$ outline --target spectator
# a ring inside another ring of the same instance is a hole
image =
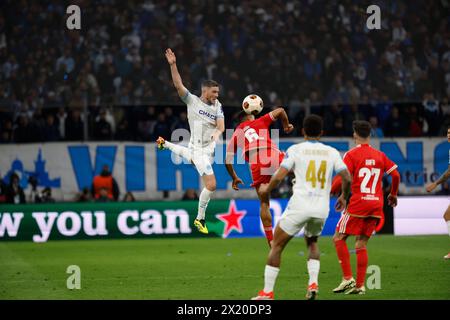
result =
[[[7,202],[7,192],[8,188],[6,184],[4,182],[2,178],[1,180],[1,173],[0,176],[0,203],[4,203]]]
[[[405,136],[406,130],[407,129],[404,120],[400,115],[399,109],[397,107],[393,107],[391,111],[391,114],[387,119],[384,130],[385,134],[385,136],[391,137],[398,136],[398,137]]]
[[[343,116],[340,116],[336,118],[332,129],[328,133],[329,137],[330,136],[340,137],[345,136],[344,121],[342,117]]]
[[[55,70],[61,70],[61,69],[68,73],[70,73],[74,70],[75,66],[75,61],[71,56],[71,52],[70,48],[66,47],[64,50],[64,55],[59,58],[58,58],[56,62],[56,66]]]
[[[34,203],[39,202],[39,193],[37,190],[38,181],[36,177],[35,176],[31,176],[28,178],[28,182],[31,187],[30,193],[28,197],[28,203]]]
[[[138,121],[138,134],[139,140],[144,141],[149,141],[153,140],[154,134],[153,136],[154,129],[156,122],[156,114],[155,107],[151,106],[147,108],[146,112]]]
[[[16,173],[12,173],[10,177],[10,183],[9,183],[6,195],[6,201],[7,203],[16,204],[22,204],[26,203],[25,195],[23,190],[19,183],[19,177]]]
[[[33,137],[30,135],[31,129],[31,125],[29,124],[29,120],[27,116],[25,115],[20,115],[18,118],[16,127],[14,130],[14,142],[18,143],[22,143],[31,142]]]
[[[327,107],[326,111],[324,113],[324,130],[326,135],[332,135],[335,130],[335,122],[337,118],[342,118],[343,115],[342,110],[342,106],[339,105],[337,101],[336,101],[330,106],[332,107]]]
[[[169,125],[166,119],[166,115],[164,113],[160,113],[158,116],[156,124],[155,125],[152,140],[156,140],[156,138],[160,136],[169,139],[171,135]]]
[[[316,81],[320,80],[320,76],[322,72],[322,67],[321,63],[317,60],[317,50],[313,49],[309,51],[308,60],[305,61],[304,66],[304,72],[306,76],[307,79],[311,81]]]
[[[112,176],[108,165],[104,165],[102,168],[102,172],[98,175],[94,177],[91,190],[93,196],[96,200],[102,197],[106,197],[112,200],[117,201],[119,197],[119,193],[120,193],[118,185],[116,181]]]
[[[55,203],[55,199],[52,196],[52,191],[50,187],[47,187],[43,189],[40,195],[40,196],[36,202],[43,203]]]
[[[84,139],[84,123],[82,119],[81,118],[81,114],[80,109],[76,108],[72,110],[70,117],[66,118],[65,123],[65,139],[68,141],[83,141]]]
[[[123,200],[123,202],[134,202],[136,201],[134,196],[131,192],[127,192],[124,197]]]
[[[435,99],[433,93],[428,93],[424,95],[423,107],[424,107],[425,118],[428,124],[428,136],[434,136],[438,134],[440,127],[440,120],[441,114],[439,106],[439,102]]]
[[[135,138],[134,137],[132,133],[132,129],[129,126],[128,120],[124,118],[123,118],[121,122],[119,123],[114,139],[120,141],[131,141]]]
[[[187,189],[184,194],[182,198],[183,202],[185,200],[197,200],[199,199],[197,194],[194,189]]]
[[[350,107],[350,112],[346,114],[345,121],[345,132],[347,136],[352,136],[353,130],[353,121],[358,120],[366,120],[365,115],[361,112],[357,103],[352,103]]]
[[[369,121],[371,125],[371,137],[374,138],[383,138],[384,136],[383,130],[378,125],[378,118],[375,116],[371,116],[369,119]]]
[[[106,118],[107,114],[106,113],[106,109],[102,108],[99,114],[99,118],[96,122],[94,126],[94,139],[97,140],[102,141],[107,140],[111,140],[112,136],[112,131],[110,123],[108,122]]]
[[[65,137],[65,126],[67,115],[67,114],[65,111],[64,107],[60,107],[56,115],[56,121],[55,121],[59,131],[59,135],[61,138]]]
[[[55,121],[54,115],[50,114],[49,113],[46,117],[46,121],[44,126],[43,127],[42,132],[43,130],[43,137],[44,141],[50,141],[48,142],[55,141],[59,141],[60,139],[60,132],[58,127]]]
[[[92,201],[92,197],[90,191],[88,187],[86,187],[78,194],[77,195],[75,199],[76,202],[88,202]]]
[[[423,134],[425,130],[424,129],[426,122],[423,118],[419,116],[418,109],[417,107],[413,105],[409,109],[409,121],[408,132],[408,136],[413,137],[421,137]]]
[[[182,129],[190,131],[189,130],[189,125],[186,112],[181,112],[178,119],[176,121],[172,127],[171,131],[172,130],[173,131],[177,129]]]
[[[4,121],[3,125],[0,130],[1,133],[0,138],[0,143],[12,143],[13,129],[12,121],[9,119],[8,119]]]

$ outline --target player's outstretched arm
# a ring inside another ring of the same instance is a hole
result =
[[[341,179],[341,184],[342,192],[340,196],[338,198],[336,203],[335,208],[337,211],[341,211],[345,209],[347,200],[350,193],[351,181],[351,177],[349,171],[346,169],[339,171],[338,175]]]
[[[284,109],[285,108],[279,107],[271,112],[273,119],[278,120],[276,119],[281,119],[282,125],[285,133],[289,133],[293,131],[294,127],[293,125],[289,123],[288,115]]]
[[[180,97],[185,97],[188,91],[184,86],[182,82],[182,80],[177,68],[176,61],[176,57],[173,51],[169,48],[168,48],[165,53],[166,58],[170,66],[172,79],[175,87]]]
[[[443,183],[449,179],[450,177],[450,165],[449,165],[447,170],[440,176],[438,180],[434,182],[429,184],[426,186],[426,190],[427,192],[431,192],[439,185]]]

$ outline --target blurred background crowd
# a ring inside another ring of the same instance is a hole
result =
[[[325,117],[325,134],[329,136],[350,136],[353,119],[367,119],[374,125],[373,136],[437,136],[443,134],[450,121],[450,60],[449,1],[363,0],[323,1],[309,0],[208,1],[204,0],[175,1],[120,0],[69,1],[82,7],[82,29],[70,31],[66,27],[66,2],[57,0],[30,1],[2,0],[0,4],[0,143],[19,142],[93,140],[123,140],[150,141],[160,135],[168,137],[175,128],[188,128],[185,109],[176,94],[163,53],[166,47],[171,47],[177,55],[179,69],[186,87],[198,95],[202,79],[212,78],[221,84],[220,100],[224,106],[227,129],[235,126],[242,99],[249,93],[257,93],[264,99],[267,111],[272,106],[285,105],[291,118],[297,121],[312,111]],[[366,9],[372,3],[381,7],[382,30],[366,29]]]

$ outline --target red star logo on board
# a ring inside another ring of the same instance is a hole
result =
[[[246,210],[238,211],[234,200],[231,200],[227,213],[216,214],[217,218],[225,223],[224,231],[222,237],[226,239],[233,229],[234,230],[240,233],[244,232],[243,231],[241,221],[247,212]]]

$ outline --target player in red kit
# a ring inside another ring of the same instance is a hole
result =
[[[342,283],[332,291],[338,293],[344,292],[348,294],[365,294],[364,284],[368,262],[367,243],[377,226],[384,217],[383,208],[383,201],[382,178],[384,173],[391,175],[392,179],[391,191],[388,197],[388,204],[394,208],[397,204],[397,195],[400,178],[396,165],[382,152],[371,147],[370,140],[371,124],[366,121],[353,121],[353,136],[356,146],[345,154],[343,159],[352,177],[351,195],[350,200],[337,225],[335,234],[333,238],[337,254],[343,273]],[[356,235],[357,276],[355,281],[352,274],[349,252],[347,247],[346,240],[350,235]],[[334,180],[331,193],[339,193],[340,185],[340,180],[338,175]]]
[[[260,192],[261,185],[269,183],[271,176],[279,167],[284,155],[270,139],[269,128],[272,123],[278,119],[281,119],[285,133],[290,133],[293,129],[293,125],[289,123],[288,117],[284,109],[280,107],[256,119],[254,115],[244,113],[242,117],[241,122],[237,127],[227,146],[226,162],[226,167],[229,174],[233,178],[232,186],[234,190],[239,190],[238,185],[243,183],[234,170],[232,163],[238,148],[242,149],[245,161],[249,163],[253,182],[251,186],[255,188],[257,194],[260,201],[260,214],[267,240],[270,246],[273,238],[272,223],[272,218],[270,212],[269,198],[264,196]]]

